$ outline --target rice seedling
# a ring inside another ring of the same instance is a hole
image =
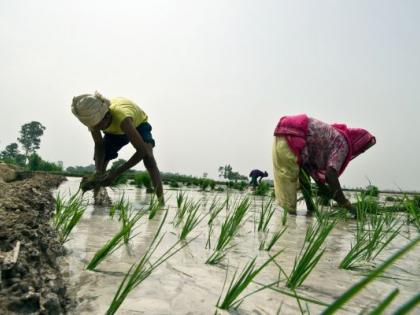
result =
[[[406,302],[399,307],[393,314],[395,315],[399,315],[408,314],[419,304],[420,304],[420,293],[418,293],[415,295]]]
[[[395,289],[379,304],[372,310],[369,313],[369,315],[378,315],[383,314],[383,313],[386,308],[398,294],[399,292],[399,288]]]
[[[227,199],[225,199],[225,201],[221,203],[219,201],[216,197],[213,200],[211,206],[210,204],[209,212],[210,218],[209,216],[208,224],[210,227],[213,223],[213,222],[218,215],[223,209],[226,205],[227,203]]]
[[[278,230],[277,232],[272,235],[271,239],[267,242],[268,230],[265,234],[264,237],[260,243],[260,245],[259,249],[261,250],[270,251],[272,248],[277,242],[281,237],[287,229],[287,226],[282,229]]]
[[[404,208],[406,209],[407,215],[407,223],[409,224],[413,224],[420,232],[420,207],[416,201],[416,199],[410,199],[406,197],[404,200]]]
[[[294,289],[300,286],[317,264],[324,252],[325,248],[321,250],[320,249],[325,240],[335,225],[336,221],[325,218],[317,221],[314,226],[309,226],[307,230],[307,238],[302,247],[298,256],[296,256],[293,268],[286,284],[288,288]]]
[[[329,315],[333,314],[351,299],[355,295],[365,287],[369,283],[381,274],[387,268],[400,258],[406,253],[417,245],[420,241],[420,237],[418,237],[412,241],[402,248],[397,252],[383,262],[382,264],[378,266],[366,276],[350,288],[345,292],[335,301],[326,309],[321,313],[324,315]],[[417,295],[417,302],[419,297]]]
[[[111,218],[112,220],[114,216],[116,212],[116,211],[122,208],[126,202],[124,194],[122,194],[122,195],[117,201],[112,204],[109,211],[109,214]]]
[[[64,244],[68,239],[69,235],[73,229],[77,224],[81,218],[87,207],[87,204],[84,200],[82,195],[78,192],[73,195],[67,200],[61,198],[60,194],[57,195],[55,205],[56,210],[53,216],[52,221],[52,225],[57,232],[60,243]]]
[[[361,266],[364,263],[373,261],[400,232],[402,224],[398,225],[398,222],[393,214],[384,214],[362,215],[362,209],[358,208],[358,219],[356,227],[355,240],[347,254],[340,263],[339,268],[344,269],[350,269]]]
[[[229,286],[222,300],[223,293],[226,282],[227,276],[226,277],[221,294],[217,302],[216,306],[221,309],[226,310],[233,308],[235,309],[238,308],[245,298],[258,292],[271,286],[276,284],[277,282],[272,284],[266,285],[250,293],[239,299],[238,298],[240,295],[248,286],[259,273],[272,261],[279,255],[280,255],[282,251],[280,251],[271,257],[263,263],[260,267],[256,268],[256,257],[250,260],[247,265],[243,268],[242,272],[237,276],[237,269],[232,278]]]
[[[282,209],[282,213],[281,220],[283,226],[285,226],[287,222],[288,214],[287,210],[286,209]]]
[[[202,204],[198,203],[194,203],[189,209],[188,207],[188,215],[187,215],[183,226],[179,237],[181,241],[182,240],[185,240],[186,236],[208,215],[206,213],[200,217],[200,213],[198,212]]]
[[[149,214],[148,218],[151,219],[153,219],[158,211],[162,208],[161,204],[158,198],[155,197],[155,195],[151,195],[153,196],[151,197],[148,210]]]
[[[251,201],[249,197],[244,197],[238,204],[233,211],[229,214],[227,216],[222,224],[217,244],[213,252],[207,260],[205,264],[217,264],[225,257],[226,251],[231,247],[227,247],[235,236],[236,236],[245,216],[245,215],[251,204]]]
[[[186,198],[186,193],[181,190],[179,191],[177,191],[176,196],[176,201],[178,209],[180,208]]]
[[[105,258],[113,253],[123,245],[123,241],[127,234],[131,232],[131,226],[122,226],[119,232],[116,234],[97,251],[85,269],[90,270],[94,270]],[[130,237],[133,238],[135,235]]]
[[[175,242],[170,248],[160,255],[153,261],[152,257],[161,243],[165,235],[166,234],[160,235],[161,230],[167,217],[168,211],[166,211],[158,229],[155,234],[149,246],[138,262],[132,265],[120,284],[116,293],[106,313],[108,315],[115,314],[130,292],[151,275],[153,271],[187,245],[190,243],[186,242],[178,248],[177,247],[180,241]]]
[[[178,226],[183,220],[186,215],[186,214],[190,214],[194,209],[199,208],[200,208],[201,204],[201,200],[196,201],[190,200],[186,198],[177,212],[174,219],[175,226]]]
[[[122,223],[123,229],[127,231],[123,234],[124,243],[128,245],[129,239],[130,241],[132,229],[134,226],[140,219],[144,214],[145,213],[141,210],[139,211],[135,211],[127,199],[126,201],[122,199],[119,201],[121,201],[119,205],[119,221],[123,222]]]
[[[258,232],[267,232],[268,230],[268,226],[269,222],[273,215],[275,211],[275,209],[273,205],[273,201],[274,201],[271,197],[268,202],[264,204],[264,199],[262,202],[259,219],[258,228],[257,227]]]

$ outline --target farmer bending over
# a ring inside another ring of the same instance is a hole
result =
[[[257,169],[255,169],[250,172],[249,177],[251,177],[250,186],[251,184],[254,188],[258,186],[261,182],[262,178],[269,176],[267,175],[269,174],[265,171],[263,172]]]
[[[95,144],[94,158],[96,169],[96,173],[100,179],[100,186],[109,186],[119,176],[142,160],[150,176],[155,189],[156,194],[163,204],[163,192],[161,179],[159,170],[153,154],[153,149],[155,142],[151,134],[152,126],[147,122],[148,118],[144,111],[131,101],[123,97],[113,98],[108,100],[97,92],[94,95],[90,94],[85,94],[74,97],[71,108],[73,113],[82,123],[88,127],[90,131]],[[110,160],[117,158],[119,150],[128,143],[132,144],[136,151],[128,161],[114,170],[105,173],[108,164]]]
[[[375,137],[365,130],[358,128],[349,128],[343,124],[328,124],[303,114],[294,116],[286,116],[281,118],[275,130],[272,156],[273,160],[275,193],[278,204],[292,214],[296,214],[296,197],[299,180],[307,206],[309,215],[315,208],[310,193],[311,189],[307,174],[319,185],[327,188],[332,198],[342,207],[348,209],[354,217],[355,210],[343,194],[338,177],[342,174],[350,161],[376,143]]]

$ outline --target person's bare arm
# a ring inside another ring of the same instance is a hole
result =
[[[326,173],[326,181],[330,190],[332,197],[338,204],[338,205],[343,207],[349,210],[353,210],[351,203],[348,201],[343,192],[338,178],[338,173],[334,168],[330,167],[328,167]]]
[[[132,167],[137,164],[143,159],[145,166],[149,173],[153,184],[155,188],[157,196],[163,201],[163,190],[159,171],[153,153],[152,147],[149,143],[145,143],[143,139],[139,133],[134,126],[131,118],[125,118],[122,122],[120,127],[124,132],[133,146],[137,150],[128,161],[112,172],[109,176],[109,180],[112,181],[126,171]]]
[[[94,151],[96,172],[102,175],[105,171],[106,166],[105,161],[105,148],[101,132],[99,130],[93,129],[92,128],[91,133],[91,134],[95,144]]]

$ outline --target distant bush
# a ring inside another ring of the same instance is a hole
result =
[[[170,187],[173,188],[178,188],[181,186],[177,183],[179,182],[174,181],[170,181],[169,184]]]
[[[146,172],[139,172],[135,174],[134,179],[134,184],[138,187],[140,188],[145,187],[147,192],[151,192],[153,191],[152,184],[149,174]]]
[[[214,189],[215,185],[215,181],[211,179],[203,178],[204,179],[200,179],[199,184],[201,190],[206,191],[208,187],[209,188],[212,190]]]
[[[396,201],[397,199],[393,196],[386,196],[385,199],[385,201],[392,202]]]
[[[377,197],[379,196],[379,191],[378,187],[377,187],[373,185],[369,185],[363,190],[362,194],[366,196]]]
[[[241,191],[243,191],[248,184],[248,182],[246,181],[230,181],[226,183],[227,187]]]
[[[58,172],[64,171],[63,170],[62,166],[55,163],[46,161],[41,158],[38,154],[34,153],[33,154],[29,156],[28,167],[29,170],[34,171]]]

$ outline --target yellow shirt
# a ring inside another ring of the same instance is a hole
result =
[[[112,116],[112,121],[109,127],[103,131],[107,133],[114,134],[124,134],[120,127],[121,123],[125,118],[130,117],[132,118],[134,127],[138,127],[142,123],[147,121],[148,118],[145,112],[139,108],[136,104],[125,98],[119,97],[110,99],[111,104],[109,108]]]

